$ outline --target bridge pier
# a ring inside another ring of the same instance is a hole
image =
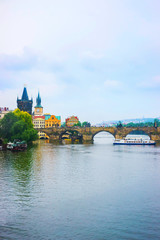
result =
[[[156,135],[151,134],[150,137],[150,139],[158,143],[160,143],[160,134],[154,134]]]
[[[116,141],[116,139],[122,139],[126,136],[122,134],[117,134],[114,136]]]
[[[50,135],[49,139],[53,142],[58,143],[60,142],[59,135]]]
[[[83,134],[82,138],[83,136],[82,141],[82,143],[87,144],[92,144],[93,142],[93,135]]]

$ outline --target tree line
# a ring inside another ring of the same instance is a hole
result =
[[[91,124],[90,123],[86,121],[82,123],[79,121],[78,122],[78,123],[73,125],[73,127],[91,127]],[[66,123],[64,123],[60,126],[63,127],[67,126],[66,125]]]
[[[154,119],[154,122],[145,122],[135,123],[131,122],[127,124],[123,124],[121,121],[117,122],[119,123],[115,126],[119,128],[124,127],[160,127],[160,123],[159,119]]]

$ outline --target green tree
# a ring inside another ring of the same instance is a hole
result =
[[[61,125],[61,127],[66,127],[66,123],[64,121]]]
[[[86,121],[82,123],[82,127],[90,127],[92,125],[88,122]]]
[[[13,113],[21,120],[30,128],[32,128],[33,127],[32,118],[31,116],[28,112],[20,111],[18,108],[14,110]]]
[[[12,128],[17,121],[18,121],[18,117],[12,112],[8,112],[10,113],[6,114],[2,120],[0,120],[0,135],[6,143],[9,139],[10,142],[11,139],[12,134],[13,136],[13,132]]]
[[[154,123],[152,122],[147,122],[135,123],[131,122],[127,124],[126,127],[153,127]]]
[[[15,139],[24,140],[28,142],[30,142],[36,140],[38,137],[37,131],[33,128],[32,119],[31,115],[29,113],[21,111],[18,109],[15,110],[5,115],[3,119],[0,122],[0,135],[4,140],[5,142],[12,141]]]
[[[75,126],[81,127],[81,122],[79,120],[77,124],[74,124],[74,126]]]
[[[154,119],[154,125],[155,129],[157,126],[158,128],[160,124],[159,119]]]
[[[120,120],[117,125],[117,128],[122,128],[123,126]]]

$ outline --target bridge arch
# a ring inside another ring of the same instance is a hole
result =
[[[92,141],[94,141],[94,137],[98,134],[102,132],[104,132],[108,133],[114,137],[115,139],[115,135],[111,132],[107,130],[103,130],[105,129],[101,130],[100,130],[96,132],[92,135]]]
[[[126,137],[129,135],[138,135],[136,136],[140,135],[149,136],[147,137],[151,138],[151,134],[144,130],[140,129],[135,129],[130,131],[126,134],[125,138]]]
[[[63,139],[71,139],[72,141],[73,142],[77,140],[79,140],[79,142],[82,142],[82,139],[83,137],[81,133],[78,132],[80,131],[78,131],[74,129],[75,130],[66,129],[60,133],[59,138],[59,140],[61,143]],[[68,134],[68,138],[66,137]]]

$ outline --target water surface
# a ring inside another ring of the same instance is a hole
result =
[[[78,240],[84,240],[133,239],[160,239],[160,151],[160,147],[156,146],[113,146],[113,138],[109,135],[98,134],[94,144],[88,145],[77,144],[73,145],[56,145],[44,141],[40,141],[35,145],[24,152],[19,153],[5,152],[0,152],[0,239],[25,240],[31,239]]]

